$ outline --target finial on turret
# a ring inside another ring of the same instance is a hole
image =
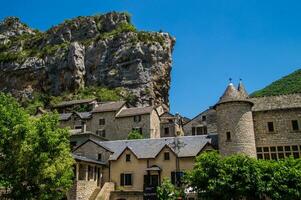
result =
[[[238,87],[238,91],[240,95],[241,98],[248,98],[248,94],[242,82],[242,80],[240,77],[239,81],[240,79]]]

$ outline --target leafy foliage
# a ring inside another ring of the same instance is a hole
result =
[[[268,86],[263,89],[262,89],[251,94],[252,98],[253,97],[270,96],[288,94],[297,93],[301,93],[301,69],[299,69],[291,74],[282,78],[281,79],[274,82]]]
[[[179,196],[180,198],[180,193],[171,182],[169,178],[164,178],[164,179],[161,185],[157,187],[157,196],[159,200],[177,200]]]
[[[132,130],[134,131],[131,131],[128,135],[127,139],[129,140],[142,139],[143,139],[143,136],[136,130]]]
[[[0,182],[6,184],[10,189],[10,198],[15,199],[59,199],[63,197],[72,184],[73,171],[72,173],[73,158],[70,153],[69,140],[69,134],[67,130],[58,128],[58,116],[53,114],[45,115],[38,119],[30,117],[11,96],[7,96],[0,92],[0,150],[1,154],[0,159]]]
[[[288,158],[284,160],[278,161],[257,160],[243,155],[235,155],[227,157],[222,157],[215,151],[202,154],[197,158],[195,168],[187,174],[185,179],[192,188],[196,191],[200,198],[209,199],[219,199],[223,200],[234,199],[263,199],[266,197],[277,200],[284,199],[301,199],[301,160],[299,159]]]

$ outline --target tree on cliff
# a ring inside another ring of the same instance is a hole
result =
[[[53,114],[45,115],[39,118],[31,118],[19,105],[11,96],[0,93],[0,176],[1,182],[5,182],[10,191],[10,198],[15,199],[61,199],[65,194],[72,184],[73,171],[72,171],[73,159],[70,152],[67,130],[58,128],[58,116]]]
[[[222,157],[216,152],[209,152],[200,155],[197,159],[194,169],[192,171],[188,172],[185,179],[188,183],[188,186],[192,187],[194,191],[196,191],[199,197],[203,199],[219,199],[223,200],[236,199],[265,199],[266,197],[277,200],[301,199],[301,160],[299,159],[288,158],[280,161],[258,160],[242,155],[235,155],[227,157]]]

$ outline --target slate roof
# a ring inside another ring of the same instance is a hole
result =
[[[75,113],[77,115],[82,119],[87,119],[91,118],[92,114],[89,112],[76,112],[72,113],[60,113],[59,116],[59,120],[64,121],[69,120],[71,116]]]
[[[117,117],[125,117],[138,115],[142,115],[151,113],[154,108],[151,106],[147,107],[136,108],[127,108],[120,111],[116,116]]]
[[[76,160],[82,161],[90,163],[102,165],[106,165],[106,164],[105,162],[92,159],[82,156],[74,154],[72,154],[73,158]]]
[[[168,146],[176,153],[174,147],[175,137],[170,137],[166,138],[150,139],[132,140],[128,140],[108,141],[93,141],[115,152],[110,156],[110,160],[116,160],[123,152],[127,148],[131,150],[137,157],[139,159],[151,158],[155,158],[160,151],[161,151],[163,147]],[[197,155],[206,145],[206,144],[210,144],[212,139],[206,135],[201,135],[199,136],[187,136],[177,137],[179,142],[183,147],[179,149],[178,156],[181,157],[193,157]]]
[[[82,119],[87,119],[91,118],[92,115],[91,112],[76,112],[77,115]]]
[[[73,113],[62,113],[60,114],[59,115],[59,119],[60,121],[64,121],[69,120]]]
[[[65,101],[62,102],[53,106],[55,108],[62,107],[73,106],[71,105],[81,104],[90,103],[96,100],[95,98],[93,99],[83,99],[79,100]]]
[[[126,102],[124,101],[118,101],[116,102],[112,102],[102,103],[97,106],[97,107],[92,110],[93,113],[101,112],[105,112],[118,111],[121,107],[125,105]]]
[[[254,104],[252,111],[256,112],[257,111],[277,110],[280,109],[300,108],[301,108],[301,93],[297,93],[295,94],[284,95],[272,96],[262,97],[254,98],[250,98],[250,102],[251,100]]]

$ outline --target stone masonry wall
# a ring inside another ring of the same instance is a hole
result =
[[[227,103],[218,105],[216,109],[217,111],[217,124],[219,147],[219,151],[224,155],[228,155],[236,153],[243,153],[252,157],[256,157],[255,141],[254,131],[253,120],[251,109],[251,105],[245,102],[231,102]],[[231,140],[227,140],[227,132],[230,132],[231,136]]]
[[[280,146],[287,145],[301,145],[301,108],[297,109],[276,110],[257,112],[253,112],[255,132],[256,146],[273,146],[280,145]],[[292,120],[298,120],[299,130],[294,131],[292,125]],[[269,122],[273,122],[274,126],[274,132],[269,132],[267,124]]]

